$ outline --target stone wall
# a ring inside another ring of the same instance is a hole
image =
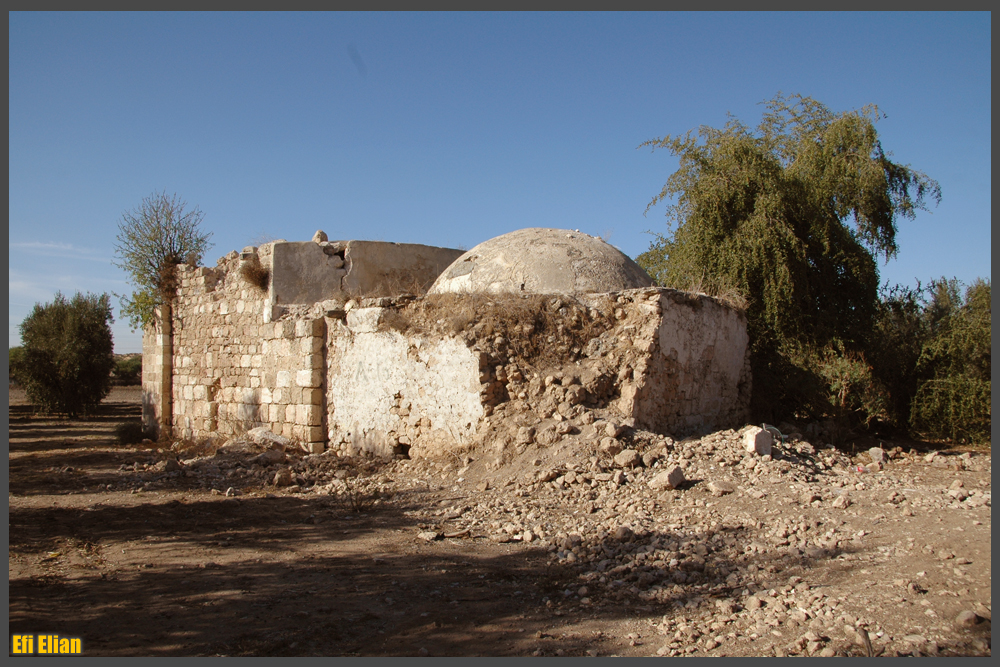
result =
[[[635,418],[637,424],[654,431],[670,430],[677,433],[715,430],[736,424],[746,418],[749,406],[750,382],[746,317],[708,297],[672,290],[660,290],[635,306],[645,310],[657,322],[655,329],[641,338],[641,348],[647,353],[634,373],[633,381],[624,386],[620,409],[626,416]]]
[[[142,380],[143,422],[144,431],[154,438],[171,434],[172,415],[170,398],[172,394],[172,346],[171,311],[168,306],[156,310],[153,324],[144,332],[143,339]]]
[[[649,429],[678,436],[737,425],[745,419],[749,404],[746,319],[742,313],[706,296],[652,287],[589,295],[442,295],[423,297],[344,298],[284,306],[275,320],[274,275],[267,285],[245,267],[271,267],[284,248],[302,245],[281,243],[229,253],[213,268],[179,267],[180,287],[172,308],[144,338],[144,421],[167,426],[172,437],[199,439],[237,434],[261,425],[316,452],[328,446],[344,453],[362,450],[384,455],[408,450],[412,455],[429,455],[497,437],[496,419],[514,422],[577,419],[590,410]],[[370,248],[360,245],[350,272],[365,276],[358,258],[368,251],[373,264],[401,249],[378,243]],[[526,317],[525,311],[545,313],[544,333],[526,320],[511,323],[501,335],[497,318]],[[323,249],[337,246],[324,241],[295,252],[331,256]],[[493,325],[482,319],[484,308],[493,308]],[[429,255],[440,260],[456,251]],[[424,313],[425,321],[413,322],[416,313]],[[419,270],[432,273],[433,261]]]
[[[339,449],[343,446],[384,455],[400,451],[434,450],[467,444],[475,438],[480,421],[484,415],[481,378],[482,355],[472,350],[460,339],[451,337],[405,336],[395,331],[379,331],[380,319],[387,309],[378,307],[352,309],[343,320],[332,320],[328,329],[328,378],[327,400],[330,446]]]
[[[180,286],[173,310],[172,424],[175,436],[192,439],[204,438],[216,433],[235,434],[260,425],[317,449],[326,438],[323,426],[324,320],[304,319],[265,322],[266,292],[242,277],[240,267],[247,262],[261,261],[256,257],[229,253],[216,268],[180,268]]]

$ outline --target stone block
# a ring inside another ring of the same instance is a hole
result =
[[[294,337],[295,333],[295,322],[291,320],[283,320],[275,323],[275,338],[286,339],[290,339]]]
[[[312,405],[298,405],[296,408],[296,423],[303,426],[319,426],[322,422],[322,412],[320,406]]]
[[[282,388],[291,387],[293,378],[291,371],[278,371],[276,378],[277,382],[276,383],[278,388]]]
[[[318,370],[301,370],[296,373],[295,382],[297,387],[307,387],[311,388],[320,387],[322,382],[322,373]]]
[[[302,444],[303,449],[311,454],[318,454],[323,452],[326,447],[325,442],[321,441],[317,441],[313,442],[306,442]]]
[[[773,442],[773,437],[771,433],[759,427],[753,426],[746,431],[743,437],[744,447],[747,452],[754,453],[761,456],[765,456],[770,455]]]
[[[317,406],[322,405],[323,399],[323,393],[322,389],[314,388],[304,389],[301,402],[304,404],[315,405]]]

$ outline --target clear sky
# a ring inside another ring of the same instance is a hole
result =
[[[897,162],[911,165],[941,182],[942,204],[899,224],[899,257],[882,266],[882,281],[912,285],[945,275],[967,282],[991,275],[991,33],[989,13],[910,13],[354,14],[9,13],[9,344],[20,344],[18,326],[36,302],[50,302],[55,292],[131,292],[125,274],[110,264],[120,215],[161,189],[204,211],[203,227],[214,234],[206,264],[261,237],[307,240],[320,228],[333,239],[372,239],[466,248],[520,227],[571,228],[603,236],[632,258],[649,248],[652,231],[665,231],[664,206],[643,211],[678,164],[667,152],[637,148],[643,141],[705,125],[722,126],[728,111],[752,126],[760,120],[761,103],[779,93],[802,93],[840,112],[875,102],[888,117],[877,125],[884,146]],[[141,351],[141,337],[117,320],[114,329],[116,352]]]

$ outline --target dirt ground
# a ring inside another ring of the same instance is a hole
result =
[[[579,434],[545,446],[531,444],[504,458],[474,451],[438,460],[371,461],[236,446],[184,452],[162,445],[115,445],[114,427],[140,413],[138,391],[115,389],[99,414],[83,421],[39,416],[13,392],[9,420],[9,632],[82,637],[84,654],[115,656],[553,656],[991,655],[991,456],[988,449],[942,449],[936,457],[927,443],[880,443],[891,455],[883,470],[871,465],[868,442],[837,450],[801,442],[756,460],[740,448],[740,433],[729,431],[675,443],[599,421],[579,425]],[[644,464],[619,466],[596,450],[600,428],[647,457]],[[677,464],[688,479],[677,489],[656,488],[655,476]],[[290,478],[277,487],[273,478],[281,471]]]

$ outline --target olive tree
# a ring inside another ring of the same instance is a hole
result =
[[[208,242],[212,234],[201,232],[200,225],[204,216],[198,208],[186,210],[187,204],[176,195],[169,196],[163,191],[148,196],[134,209],[123,213],[115,247],[115,265],[124,270],[135,289],[131,296],[117,295],[121,302],[121,314],[128,318],[132,329],[140,329],[152,322],[154,311],[157,306],[170,302],[176,291],[176,265],[183,263],[197,265],[212,244]]]
[[[114,365],[111,309],[109,295],[76,294],[71,301],[58,292],[52,303],[36,305],[19,327],[23,344],[17,363],[17,380],[23,384],[29,399],[43,410],[66,413],[73,417],[80,413],[92,412],[111,389],[111,369]]]

